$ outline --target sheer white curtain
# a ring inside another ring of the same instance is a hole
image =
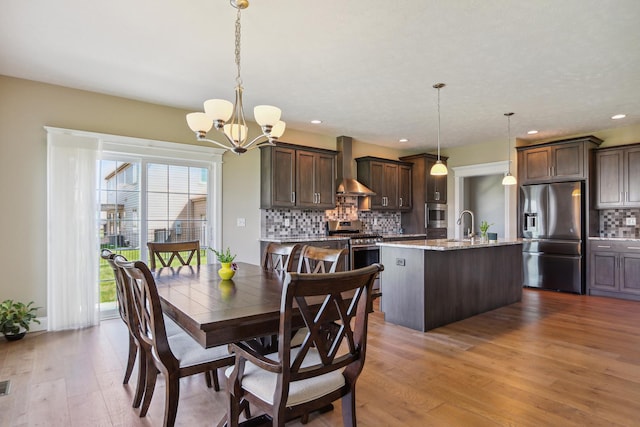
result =
[[[97,161],[99,153],[99,139],[62,133],[47,128],[47,270],[47,304],[48,330],[76,329],[99,324],[99,290],[97,286],[99,273],[98,258],[99,244],[97,232],[97,200],[96,187]]]

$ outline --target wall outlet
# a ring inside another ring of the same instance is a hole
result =
[[[403,258],[396,258],[396,265],[399,266],[405,266],[405,259]]]
[[[246,219],[244,218],[237,218],[237,227],[245,227],[246,225]]]
[[[627,217],[626,220],[626,225],[631,226],[635,226],[636,224],[636,218],[634,217]]]

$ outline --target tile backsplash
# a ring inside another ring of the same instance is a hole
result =
[[[365,232],[375,232],[383,234],[394,234],[399,233],[401,223],[400,212],[358,211],[358,197],[337,197],[337,207],[332,210],[320,211],[296,209],[261,209],[261,229],[262,237],[268,237],[325,236],[325,224],[327,220],[338,220],[342,221],[360,219],[363,223]]]
[[[611,209],[607,210],[599,210],[599,237],[615,237],[640,238],[640,209]],[[636,225],[627,225],[627,218],[632,218],[636,218]]]

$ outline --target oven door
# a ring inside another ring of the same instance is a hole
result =
[[[366,244],[368,245],[352,245],[350,249],[351,270],[365,267],[380,262],[380,251],[377,245]],[[373,286],[373,299],[381,296],[379,281],[377,277]]]

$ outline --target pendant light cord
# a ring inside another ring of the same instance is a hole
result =
[[[437,89],[437,93],[438,113],[438,135],[437,133],[438,139],[438,161],[440,161],[440,125],[441,127],[440,118],[440,87],[438,87]]]

